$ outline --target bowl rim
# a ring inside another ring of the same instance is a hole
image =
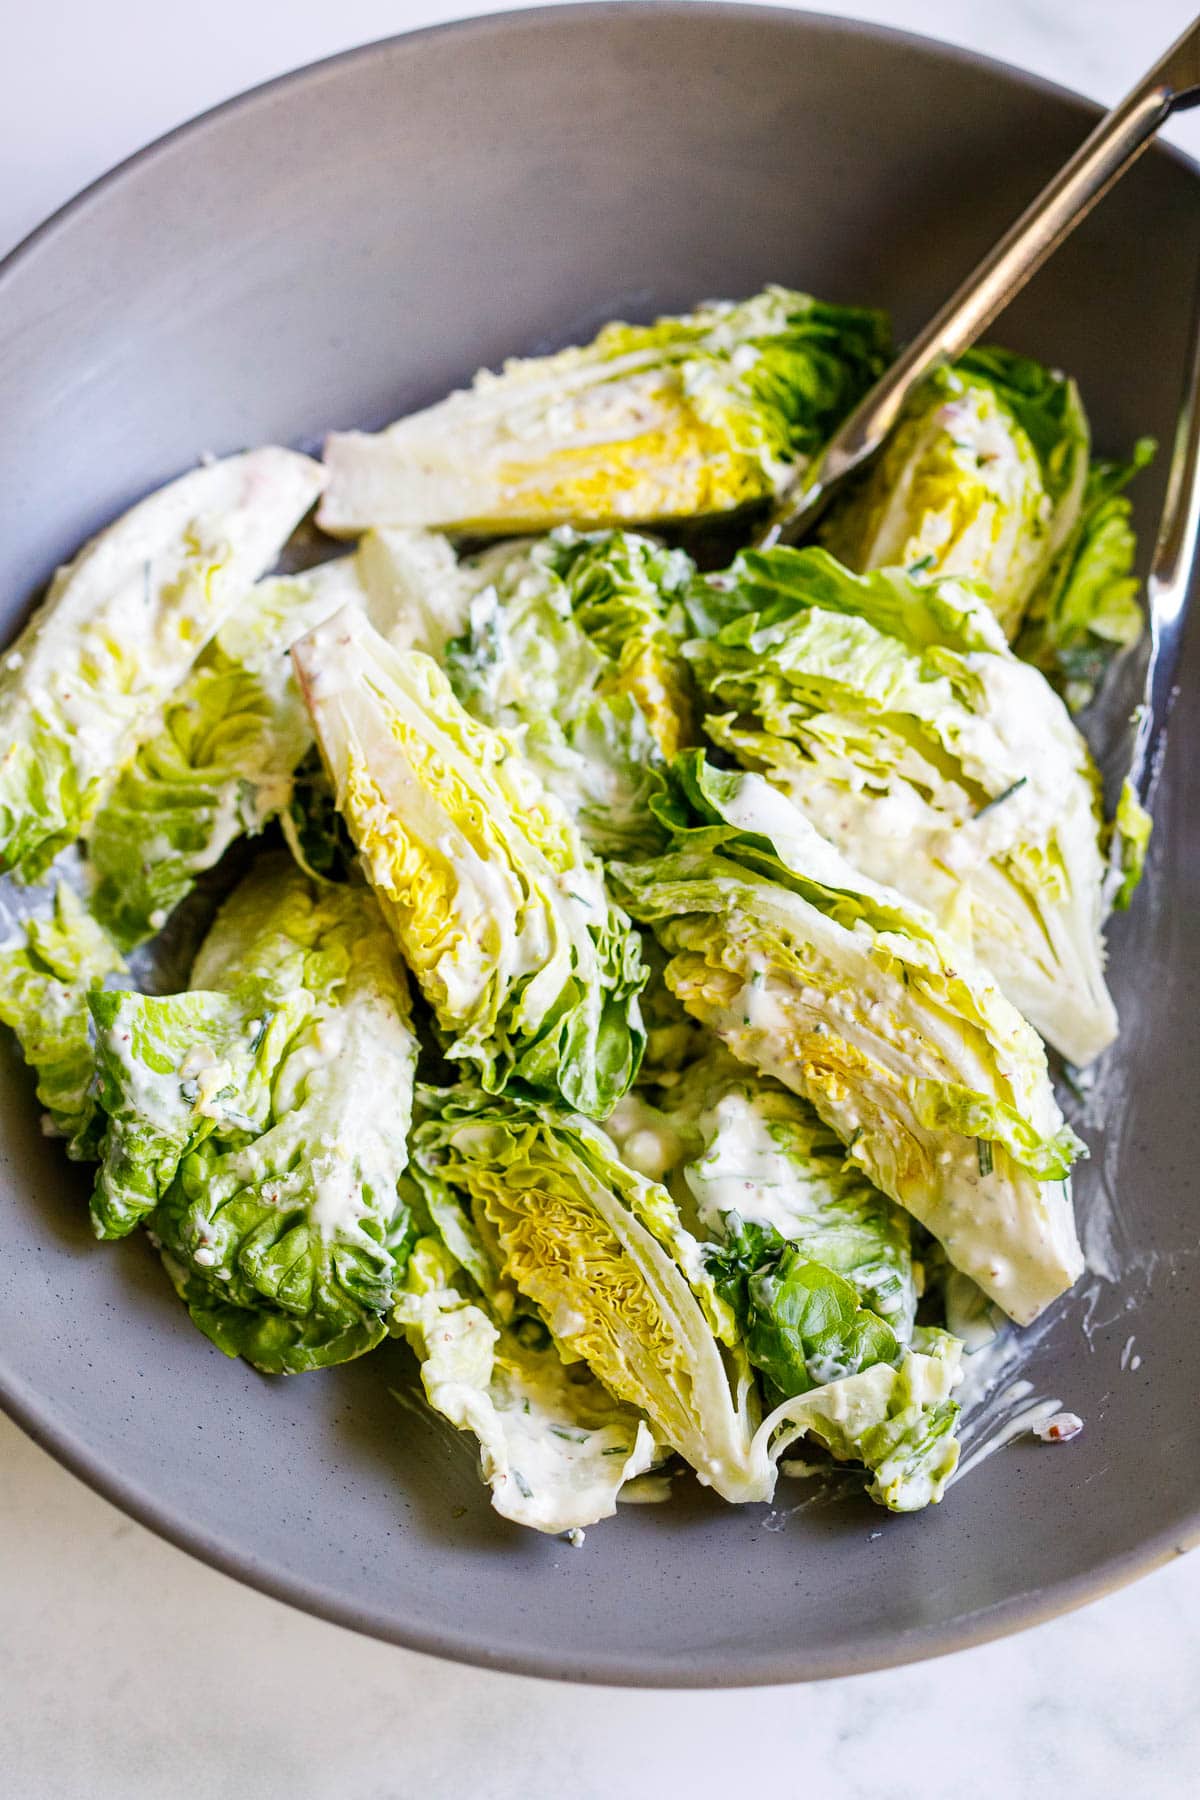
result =
[[[1200,1546],[1200,1500],[1190,1514],[1088,1572],[986,1605],[947,1623],[879,1633],[852,1650],[810,1656],[802,1643],[780,1652],[721,1655],[665,1667],[635,1653],[613,1656],[582,1653],[572,1658],[496,1647],[472,1635],[471,1628],[424,1628],[350,1602],[306,1577],[261,1568],[250,1551],[183,1518],[49,1417],[32,1386],[11,1380],[0,1367],[0,1410],[74,1476],[155,1534],[226,1576],[325,1621],[417,1652],[492,1670],[599,1686],[686,1689],[778,1685],[851,1676],[948,1655],[1049,1621],[1109,1594]],[[767,22],[908,46],[1052,99],[1078,113],[1084,127],[1100,117],[1105,109],[1077,91],[1013,64],[926,34],[805,8],[724,0],[583,0],[577,4],[532,5],[449,20],[357,44],[258,83],[176,125],[105,170],[28,232],[0,260],[0,307],[8,278],[130,172],[237,111],[249,109],[276,93],[320,79],[337,67],[431,37],[500,35],[518,20],[535,29],[625,13],[736,18],[748,27]],[[1149,154],[1170,160],[1200,180],[1200,161],[1175,145],[1156,140]]]

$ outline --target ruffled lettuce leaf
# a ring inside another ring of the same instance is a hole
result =
[[[462,1089],[442,1095],[437,1117],[419,1125],[413,1139],[413,1173],[429,1189],[443,1186],[459,1193],[472,1227],[504,1279],[534,1305],[565,1360],[584,1363],[610,1393],[648,1418],[654,1435],[677,1451],[722,1495],[730,1500],[767,1499],[773,1486],[774,1468],[754,1447],[756,1415],[748,1367],[738,1345],[735,1324],[705,1269],[700,1243],[684,1227],[668,1191],[621,1163],[610,1140],[586,1120],[525,1101],[493,1098]]]
[[[157,727],[162,708],[183,681],[200,653],[279,551],[320,490],[325,474],[310,458],[268,447],[204,466],[159,490],[99,534],[53,580],[45,599],[0,664],[0,869],[25,880],[35,880],[85,825],[112,780]]]
[[[516,1079],[593,1117],[603,1117],[634,1079],[645,1042],[636,997],[645,979],[636,932],[605,891],[599,865],[587,853],[577,830],[508,736],[479,724],[460,706],[443,672],[425,655],[393,649],[359,616],[346,609],[294,647],[293,657],[341,810],[377,897],[440,1028],[447,1054],[472,1065],[490,1092]]]
[[[896,1512],[915,1511],[940,1500],[958,1464],[959,1444],[953,1433],[960,1409],[952,1394],[961,1377],[962,1346],[957,1339],[935,1328],[917,1328],[913,1346],[895,1366],[885,1360],[781,1403],[761,1429],[770,1436],[773,1456],[781,1459],[798,1436],[805,1434],[822,1443],[837,1460],[862,1464],[873,1474],[867,1492],[874,1501]]]
[[[503,532],[539,531],[564,523],[590,527],[717,514],[772,497],[823,442],[883,370],[890,351],[887,323],[878,312],[829,305],[774,286],[744,302],[713,304],[645,326],[609,323],[591,344],[540,358],[509,361],[499,375],[480,373],[471,387],[376,434],[334,433],[325,446],[330,478],[319,522],[333,534],[352,534],[368,526],[467,528]]]
[[[982,347],[934,373],[913,398],[879,458],[853,493],[835,505],[821,536],[837,558],[858,572],[892,565],[923,574],[968,577],[988,584],[996,616],[1010,639],[1016,634],[1030,599],[1078,521],[1088,467],[1090,432],[1075,383],[1035,362],[994,347]]]
[[[1134,570],[1137,551],[1131,504],[1123,491],[1132,478],[1152,461],[1156,446],[1152,439],[1141,439],[1127,463],[1096,461],[1091,465],[1078,520],[1032,599],[1016,645],[1018,653],[1043,671],[1074,713],[1090,704],[1113,657],[1139,641],[1145,625]]]
[[[286,654],[292,643],[358,591],[350,559],[338,559],[307,574],[260,581],[208,645],[191,674],[166,706],[160,726],[122,773],[88,828],[88,855],[94,879],[92,909],[124,949],[129,950],[164,926],[168,915],[241,834],[255,835],[290,804],[295,770],[312,746],[311,726]]]
[[[849,1159],[943,1243],[947,1255],[1019,1322],[1027,1323],[1074,1281],[1083,1268],[1065,1178],[1080,1144],[1063,1122],[1050,1085],[1042,1044],[983,969],[920,908],[858,873],[785,797],[756,775],[718,771],[694,753],[677,759],[676,849],[664,858],[611,870],[618,892],[635,918],[652,926],[671,956],[665,978],[691,1013],[714,1030],[734,1054],[806,1098],[846,1145]]]
[[[119,1237],[145,1218],[195,1321],[220,1348],[278,1373],[317,1367],[363,1353],[383,1338],[397,1272],[409,1247],[407,1212],[396,1188],[405,1164],[417,1053],[404,974],[378,909],[363,890],[313,884],[282,855],[265,859],[227,901],[196,961],[196,990],[174,996],[94,994],[102,1101],[109,1123],[93,1204],[97,1234]]]
[[[463,1259],[500,1270],[498,1294],[514,1286],[548,1329],[564,1358],[581,1358],[605,1387],[648,1417],[655,1436],[681,1454],[720,1495],[735,1502],[770,1498],[777,1459],[799,1434],[811,1431],[838,1457],[864,1463],[874,1476],[870,1492],[882,1503],[906,1509],[937,1499],[958,1453],[950,1434],[957,1409],[947,1397],[957,1377],[957,1344],[937,1333],[941,1367],[932,1371],[931,1336],[921,1331],[909,1350],[879,1318],[841,1336],[835,1354],[833,1325],[808,1317],[808,1368],[832,1379],[821,1386],[784,1369],[787,1352],[798,1353],[797,1308],[781,1293],[769,1321],[765,1279],[754,1331],[752,1356],[786,1378],[783,1387],[769,1374],[770,1392],[785,1396],[766,1423],[759,1419],[738,1312],[721,1296],[707,1262],[714,1253],[689,1232],[667,1189],[631,1168],[592,1124],[526,1103],[491,1100],[461,1089],[441,1097],[438,1119],[421,1124],[414,1139],[414,1170],[445,1229],[448,1190],[461,1196],[461,1213],[445,1233]],[[826,1269],[820,1279],[855,1311],[854,1288]]]
[[[694,583],[689,607],[719,629],[684,646],[706,706],[705,729],[716,745],[775,784],[859,868],[926,907],[994,973],[1005,993],[1051,1044],[1078,1067],[1092,1060],[1116,1035],[1116,1015],[1104,978],[1101,827],[1097,776],[1085,742],[1044,678],[1008,651],[973,590],[952,579],[918,581],[895,570],[855,576],[821,550],[779,550],[741,555],[727,574]]]
[[[666,763],[695,737],[690,676],[678,652],[683,620],[676,601],[694,572],[689,557],[631,533],[614,531],[582,536],[563,527],[542,540],[494,549],[464,565],[464,574],[475,583],[467,630],[448,647],[444,663],[458,697],[475,717],[518,738],[526,758],[574,818],[589,846],[599,854],[635,855],[662,847],[662,832],[649,808],[650,797],[663,791]]]
[[[712,1242],[707,1265],[741,1317],[748,1280],[772,1272],[785,1253],[828,1270],[851,1285],[858,1304],[884,1319],[901,1344],[912,1339],[919,1287],[909,1215],[880,1192],[846,1156],[843,1145],[810,1104],[775,1081],[759,1075],[711,1039],[705,1053],[678,1077],[657,1091],[657,1109],[642,1107],[642,1118],[626,1116],[622,1152],[626,1159],[645,1157],[648,1139],[640,1135],[655,1129],[668,1146],[661,1177],[694,1210],[699,1229]]]
[[[94,1085],[95,1063],[88,998],[125,969],[117,949],[69,886],[60,882],[47,916],[31,916],[23,922],[22,939],[0,950],[0,1021],[15,1033],[25,1061],[36,1073],[38,1095],[53,1134],[67,1139],[67,1156],[82,1161],[95,1155],[103,1125],[98,1119]]]

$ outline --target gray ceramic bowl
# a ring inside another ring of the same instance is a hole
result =
[[[746,294],[768,279],[893,308],[901,332],[917,325],[1086,131],[1094,110],[1056,89],[925,41],[784,11],[660,4],[569,8],[486,19],[383,43],[301,72],[229,104],[159,143],[82,196],[25,244],[0,273],[0,411],[7,447],[0,496],[0,637],[7,638],[50,568],[94,528],[207,449],[310,440],[328,426],[378,425],[500,358],[577,339],[614,314],[646,317],[705,296]],[[859,1503],[794,1512],[727,1508],[686,1486],[673,1507],[630,1509],[590,1534],[583,1553],[508,1528],[490,1512],[467,1446],[392,1398],[413,1379],[399,1346],[329,1374],[272,1382],[220,1356],[189,1326],[143,1241],[101,1248],[88,1237],[84,1179],[40,1136],[26,1077],[5,1044],[0,1132],[0,1394],[15,1417],[81,1476],[154,1528],[229,1572],[333,1619],[426,1651],[573,1680],[669,1684],[758,1683],[837,1674],[946,1651],[1075,1605],[1172,1555],[1197,1533],[1196,1395],[1200,1393],[1194,1125],[1200,1025],[1200,834],[1181,777],[1200,763],[1200,710],[1190,698],[1176,716],[1150,887],[1114,935],[1113,976],[1127,1026],[1110,1078],[1115,1107],[1078,1186],[1085,1215],[1117,1199],[1130,1277],[1072,1300],[1034,1354],[1032,1376],[1087,1418],[1086,1434],[1067,1449],[1013,1445],[924,1517],[893,1518]],[[1182,158],[1153,151],[1002,321],[1002,338],[1078,373],[1104,446],[1123,447],[1147,429],[1169,440],[1180,378],[1200,183]],[[1141,524],[1152,533],[1164,472],[1141,482]],[[1195,641],[1183,685],[1197,692]],[[1141,1366],[1120,1366],[1131,1333]]]

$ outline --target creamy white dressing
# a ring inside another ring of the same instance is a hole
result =
[[[962,1479],[994,1453],[1020,1437],[1039,1434],[1059,1412],[1062,1404],[1059,1399],[1041,1399],[1022,1405],[1033,1392],[1033,1384],[1024,1378],[1013,1382],[996,1397],[996,1405],[1004,1413],[987,1435],[962,1457],[952,1479],[953,1483]]]
[[[552,1534],[574,1532],[613,1514],[623,1486],[648,1471],[659,1455],[653,1434],[639,1417],[591,1382],[580,1388],[554,1353],[525,1350],[510,1333],[502,1333],[478,1306],[463,1303],[452,1288],[419,1296],[401,1296],[397,1315],[406,1326],[422,1363],[422,1382],[431,1406],[459,1429],[472,1431],[479,1441],[482,1473],[497,1511],[518,1523]]]
[[[625,1164],[652,1181],[663,1182],[682,1160],[685,1148],[680,1136],[658,1110],[651,1106],[636,1092],[630,1090],[615,1106],[602,1128],[613,1142]]]
[[[751,1094],[734,1091],[724,1094],[714,1107],[702,1114],[698,1124],[709,1146],[706,1154],[685,1166],[685,1179],[696,1201],[701,1225],[719,1235],[724,1215],[734,1211],[746,1222],[775,1228],[785,1239],[792,1237],[811,1214],[793,1162],[772,1123]]]

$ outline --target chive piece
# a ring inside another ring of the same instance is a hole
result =
[[[975,812],[975,819],[979,818],[1008,799],[1020,789],[1027,784],[1028,777],[1022,776],[1015,781],[1006,789],[998,795],[990,799]]]
[[[981,1177],[987,1177],[992,1173],[994,1164],[991,1141],[980,1138],[976,1138],[978,1166]]]
[[[520,1471],[514,1468],[512,1472],[515,1483],[522,1497],[527,1498],[532,1498],[532,1490]]]

